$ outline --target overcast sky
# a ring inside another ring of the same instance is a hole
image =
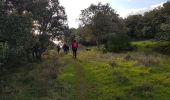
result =
[[[102,4],[109,3],[112,8],[116,10],[115,11],[122,17],[125,17],[131,14],[142,13],[149,10],[154,8],[160,6],[168,0],[60,0],[61,5],[65,7],[66,13],[68,17],[68,23],[70,27],[72,27],[77,28],[78,26],[78,21],[75,19],[78,19],[81,12],[81,10],[82,10],[90,6],[90,4],[98,4],[100,2],[104,3]]]

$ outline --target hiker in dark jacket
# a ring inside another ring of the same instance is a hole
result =
[[[61,47],[60,49],[60,45],[57,45],[57,50],[58,54],[59,54]]]
[[[63,48],[65,54],[66,52],[66,55],[69,51],[69,46],[68,45],[64,43]]]
[[[76,40],[73,40],[72,44],[71,45],[73,53],[73,57],[76,58],[77,56],[78,43]]]

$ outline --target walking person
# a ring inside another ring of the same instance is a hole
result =
[[[61,49],[59,43],[57,46],[57,51],[59,55],[60,49]]]
[[[69,51],[69,46],[68,45],[64,43],[63,48],[65,54],[67,54]]]
[[[77,58],[77,54],[78,44],[79,43],[75,40],[74,39],[71,45],[73,53],[73,58]]]

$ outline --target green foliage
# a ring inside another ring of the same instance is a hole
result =
[[[169,57],[167,60],[166,56],[151,53],[148,55],[144,53],[136,52],[130,52],[129,55],[130,55],[132,59],[130,60],[125,60],[124,58],[127,54],[122,53],[116,54],[107,53],[103,54],[104,53],[94,50],[90,50],[92,51],[80,51],[79,54],[79,59],[75,60],[70,59],[70,55],[68,55],[62,58],[62,60],[66,60],[67,62],[66,66],[59,77],[61,77],[62,83],[64,83],[68,85],[74,89],[70,89],[70,92],[66,95],[71,95],[69,99],[73,100],[76,98],[86,98],[89,100],[95,100],[93,99],[102,100],[106,100],[110,99],[112,100],[116,99],[125,100],[133,99],[138,100],[144,100],[142,99],[149,100],[164,100],[166,96],[169,100],[169,93],[167,88],[169,81],[169,77],[167,78],[165,77],[169,76],[168,71],[170,70],[168,66],[167,68],[165,65],[169,66]],[[149,64],[149,67],[138,65],[138,61],[135,60],[138,59],[146,59],[148,56],[150,60],[153,60],[159,58],[160,60],[156,65],[152,63]],[[81,75],[77,74],[81,72]],[[162,97],[161,98],[162,94],[164,97]],[[113,65],[114,67],[111,66]]]
[[[128,45],[125,47],[126,44],[128,44],[126,40],[129,38],[127,37],[126,36],[126,29],[123,21],[119,16],[119,15],[115,13],[115,10],[111,8],[109,4],[104,4],[99,3],[98,5],[92,5],[89,7],[83,10],[82,11],[80,16],[80,20],[83,28],[86,30],[88,30],[88,33],[92,34],[91,39],[95,40],[98,47],[99,49],[101,44],[104,44],[106,48],[106,50],[111,51],[116,51],[121,50],[125,48],[130,45]],[[125,41],[116,43],[118,39],[122,39],[118,41],[120,41],[124,39],[124,40]],[[87,33],[86,35],[82,35],[86,37],[87,37]],[[82,39],[84,39],[83,37]],[[120,45],[122,46],[119,46]]]
[[[168,55],[170,54],[169,50],[170,52],[170,47],[169,49],[170,45],[170,42],[168,41],[160,41],[146,40],[148,41],[143,41],[131,42],[132,46],[133,46],[137,47],[137,51],[154,52],[152,51],[157,52]]]
[[[9,50],[7,42],[3,43],[0,43],[0,59],[4,59],[7,58],[8,52],[8,48]]]
[[[37,0],[25,0],[23,3],[23,0],[6,0],[0,2],[0,36],[4,38],[8,41],[8,46],[9,44],[10,51],[14,57],[15,58],[24,58],[21,60],[25,60],[30,58],[29,56],[33,54],[33,49],[35,52],[35,48],[38,48],[38,50],[40,57],[50,43],[49,42],[50,39],[53,38],[63,35],[63,33],[67,31],[68,28],[66,23],[67,19],[66,15],[65,14],[65,9],[60,5],[58,0],[45,0],[41,1]],[[11,55],[11,59],[13,59]]]
[[[132,48],[129,43],[129,40],[127,36],[120,34],[116,34],[118,35],[111,36],[108,41],[106,45],[105,43],[105,46],[106,50],[110,51],[119,52],[129,50],[133,49]]]
[[[114,9],[111,8],[109,4],[106,4],[104,5],[100,3],[97,5],[92,5],[89,7],[83,10],[82,11],[80,16],[80,20],[82,24],[83,27],[84,25],[84,28],[89,28],[88,31],[89,29],[94,36],[98,46],[105,40],[107,40],[107,38],[103,38],[103,36],[109,35],[108,34],[113,32],[113,28],[111,27],[116,27],[115,30],[116,31],[117,26],[118,28],[118,24],[116,22],[112,22],[112,20],[114,20],[118,21],[118,16],[115,12]]]
[[[129,92],[129,94],[133,97],[134,96],[138,96],[142,98],[152,98],[153,94],[152,92],[153,90],[152,86],[150,84],[142,83],[144,84],[140,84],[131,88]]]
[[[86,46],[91,46],[96,45],[95,37],[92,33],[92,30],[87,26],[83,26],[85,27],[79,27],[77,30],[77,35],[80,37],[79,40],[80,43]]]
[[[154,41],[150,40],[145,40],[147,41],[141,41],[131,42],[132,45],[137,47],[138,49],[139,50],[144,51],[144,49],[148,49],[146,48],[151,49],[152,49],[158,45],[158,44],[162,44],[163,42]],[[164,41],[164,43],[165,43],[165,42]]]
[[[160,32],[156,34],[155,38],[159,40],[170,40],[170,24],[168,24],[162,23],[160,26]]]
[[[168,41],[167,43],[159,45],[157,45],[154,49],[154,51],[167,55],[170,55],[170,43]]]
[[[126,27],[128,28],[128,33],[127,33],[130,37],[134,38],[143,37],[142,34],[143,20],[143,19],[142,15],[132,15],[128,16],[125,20]]]
[[[53,50],[50,51],[46,52],[45,51],[44,57],[47,56],[49,56],[47,60],[47,58],[43,58],[46,60],[44,62],[40,63],[28,63],[24,65],[26,66],[19,66],[19,64],[17,68],[14,67],[7,70],[9,71],[1,72],[0,75],[1,73],[0,80],[1,78],[0,85],[0,91],[1,95],[0,96],[1,100],[12,100],[10,99],[19,100],[34,100],[38,99],[45,100],[52,100],[61,99],[62,90],[61,89],[63,88],[62,84],[60,84],[58,79],[57,77],[59,74],[59,67],[61,67],[63,65],[58,63],[58,57],[56,56],[57,54],[58,53]],[[48,55],[50,54],[56,55],[55,56]]]
[[[126,27],[128,28],[128,34],[131,38],[136,39],[152,39],[156,37],[156,39],[163,40],[168,40],[169,36],[169,25],[170,21],[169,16],[170,18],[169,7],[170,3],[168,2],[167,2],[163,4],[163,7],[156,8],[150,11],[144,13],[144,15],[132,15],[128,16],[125,20]]]
[[[66,34],[65,37],[66,40],[64,41],[68,41],[66,42],[70,43],[75,39],[79,41],[81,37],[80,36],[78,31],[81,29],[79,29],[72,28],[68,30],[70,31],[69,34]]]
[[[102,52],[96,50],[96,48],[91,48],[91,51],[78,51],[78,59],[72,59],[71,54],[65,55],[58,55],[55,50],[50,50],[44,54],[43,59],[44,57],[45,61],[41,63],[35,63],[29,64],[24,67],[23,66],[16,68],[14,68],[6,72],[1,73],[0,78],[1,78],[0,87],[1,88],[0,93],[1,93],[0,98],[5,100],[16,99],[32,100],[36,99],[49,100],[54,100],[58,99],[63,100],[96,100],[127,100],[131,99],[140,100],[167,100],[170,98],[169,93],[170,73],[169,75],[170,67],[170,58],[167,56],[155,53],[134,52],[114,54],[112,53],[107,53],[103,54]],[[139,59],[144,59],[149,58],[150,60],[159,59],[157,64],[150,63],[148,67],[142,66],[137,63],[141,61]],[[129,55],[131,57],[125,57]],[[154,43],[150,42],[152,45]],[[145,44],[139,43],[143,45]]]

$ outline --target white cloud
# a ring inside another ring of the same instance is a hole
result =
[[[96,4],[100,2],[105,3],[107,3],[107,0],[60,0],[61,5],[65,7],[66,13],[68,17],[69,25],[71,27],[78,27],[78,22],[76,22],[76,19],[79,18],[79,14],[82,12],[80,11],[90,6],[91,3]]]
[[[126,17],[129,15],[142,14],[143,14],[148,11],[152,10],[161,6],[162,7],[164,3],[165,2],[161,2],[161,3],[153,5],[152,5],[149,7],[142,8],[134,9],[124,9],[124,12],[119,11],[121,12],[119,13],[121,17],[125,18]]]
[[[147,11],[148,11],[148,8],[144,8],[134,9],[128,9],[122,8],[118,10],[117,11],[117,12],[120,16],[121,17],[125,18],[130,15],[138,14],[142,14]]]
[[[159,7],[160,5],[162,7],[164,3],[165,2],[161,2],[161,3],[153,5],[152,4],[150,8],[154,9],[155,8]]]
[[[78,22],[75,20],[78,19],[81,12],[81,10],[82,10],[90,6],[91,3],[96,4],[100,2],[105,3],[113,3],[114,0],[60,0],[61,5],[65,7],[66,13],[68,17],[68,22],[70,27],[72,27],[77,28],[78,26]],[[149,7],[134,9],[127,9],[123,7],[119,8],[121,7],[117,8],[114,8],[120,16],[124,18],[128,16],[129,15],[140,14],[144,14],[144,12],[151,10],[159,6],[162,6],[163,4],[163,2],[161,2],[161,3],[153,5],[152,5]],[[127,1],[133,1],[131,0],[124,0]]]
[[[133,9],[127,9],[126,13],[127,14],[121,17],[127,17],[129,15],[141,14],[145,14],[143,13],[149,10],[149,9],[145,7],[146,8]]]

